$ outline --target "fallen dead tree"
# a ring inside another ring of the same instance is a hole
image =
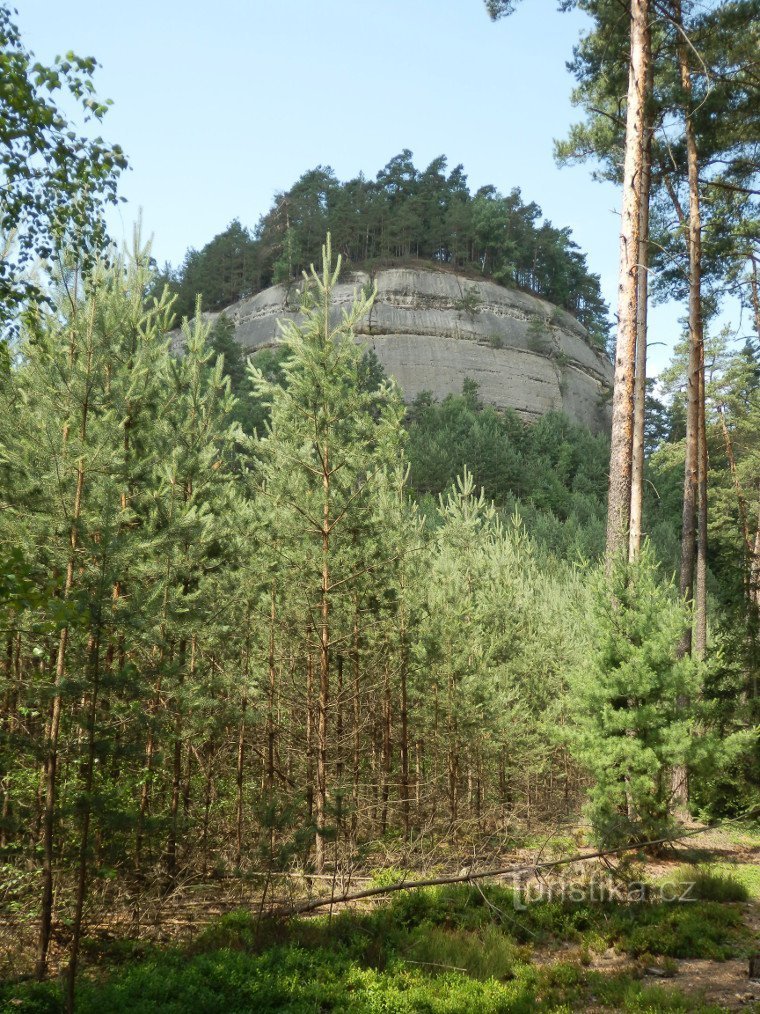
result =
[[[542,871],[596,859],[602,859],[623,853],[669,844],[675,844],[685,839],[706,833],[733,821],[726,821],[672,836],[589,853],[580,853],[561,859],[530,864],[516,864],[498,869],[473,870],[450,876],[442,876],[411,881],[403,880],[384,886],[379,886],[340,895],[331,894],[306,901],[290,907],[273,910],[272,917],[286,918],[311,912],[320,908],[329,907],[402,891],[461,883],[469,883],[498,877],[513,876],[523,878]]]

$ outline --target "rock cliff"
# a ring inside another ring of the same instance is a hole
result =
[[[396,378],[407,402],[426,389],[439,399],[450,393],[460,393],[465,377],[477,381],[482,400],[500,409],[511,408],[527,419],[534,419],[551,410],[558,410],[598,432],[609,425],[609,396],[614,372],[608,358],[585,343],[585,330],[570,314],[538,298],[485,280],[475,280],[434,268],[391,268],[378,271],[373,279],[359,271],[337,286],[334,293],[336,312],[351,301],[354,289],[375,282],[378,296],[369,317],[359,326],[358,342],[374,351],[387,374]],[[298,286],[278,285],[228,307],[223,313],[235,324],[235,338],[250,352],[275,341],[277,319],[297,319]]]

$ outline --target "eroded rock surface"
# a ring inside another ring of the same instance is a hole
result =
[[[460,393],[465,377],[478,381],[482,400],[500,409],[511,408],[527,419],[534,419],[550,410],[558,410],[598,432],[609,426],[609,397],[614,373],[608,358],[586,344],[584,328],[570,314],[539,298],[484,280],[473,280],[447,271],[421,268],[391,268],[378,271],[373,278],[358,271],[334,290],[335,312],[350,304],[355,289],[376,282],[377,296],[371,313],[359,328],[358,341],[374,351],[387,374],[396,378],[407,402],[423,391],[430,391],[438,400],[450,393]],[[235,337],[245,349],[251,351],[276,341],[278,319],[298,319],[298,285],[276,285],[223,311],[235,326]]]

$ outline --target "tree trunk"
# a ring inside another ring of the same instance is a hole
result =
[[[313,660],[309,649],[306,662],[306,684],[305,723],[306,769],[305,773],[306,779],[306,794],[307,810],[310,822],[313,818],[314,808],[314,769],[313,756],[314,750],[313,741]]]
[[[335,868],[337,871],[338,846],[343,830],[343,779],[344,775],[343,728],[344,683],[343,670],[344,663],[343,654],[338,654],[336,661],[337,691],[336,696],[336,739],[335,743],[336,755],[335,773],[336,777],[336,835],[335,839],[336,847],[335,852],[336,864]]]
[[[179,804],[182,782],[183,710],[181,700],[176,705],[172,773],[172,789],[170,813],[170,825],[166,856],[167,890],[173,889],[176,885],[178,868],[177,857],[177,847],[179,816]],[[191,642],[190,675],[194,676],[196,659],[196,636],[192,634]],[[180,694],[182,687],[182,673],[186,648],[184,643],[180,648],[180,675],[179,688]]]
[[[354,616],[352,634],[351,656],[353,673],[353,740],[352,773],[351,832],[351,847],[352,851],[356,848],[358,833],[359,799],[361,760],[361,721],[360,688],[359,624],[358,619],[358,603],[355,596],[354,601]]]
[[[239,724],[236,763],[236,868],[240,868],[242,856],[243,826],[243,793],[245,749],[245,725],[247,702],[247,698],[244,693],[241,703],[241,715]]]
[[[636,343],[632,456],[630,525],[629,538],[629,559],[634,560],[639,557],[642,534],[645,422],[647,344],[649,213],[651,173],[651,124],[647,115],[642,151],[640,196],[636,306]],[[652,89],[652,63],[648,59],[648,94]],[[647,27],[647,48],[649,48],[649,36]]]
[[[384,674],[384,688],[381,755],[382,760],[381,827],[381,834],[385,835],[387,830],[392,751],[392,708],[390,678],[387,665]]]
[[[701,659],[705,657],[707,642],[707,574],[708,526],[708,458],[706,429],[704,342],[700,341],[699,399],[698,404],[698,506],[697,529],[697,552],[695,590],[694,643],[693,650],[696,658]]]
[[[17,727],[17,718],[18,696],[20,684],[20,671],[21,633],[11,630],[8,634],[6,643],[5,666],[4,664],[7,689],[7,694],[1,726],[4,737],[10,740]],[[5,770],[2,781],[3,798],[2,807],[2,822],[0,826],[0,849],[7,847],[11,836],[9,832],[9,824],[11,816],[11,771]],[[14,666],[14,660],[19,661]]]
[[[330,637],[330,605],[329,601],[330,585],[330,479],[328,447],[326,443],[322,446],[323,492],[322,543],[322,564],[320,598],[320,629],[319,644],[320,678],[317,721],[317,773],[315,865],[317,874],[323,873],[325,860],[325,843],[327,812],[327,739],[329,691]]]
[[[680,34],[677,45],[680,79],[685,96],[684,115],[689,195],[688,238],[689,278],[689,363],[686,449],[680,579],[681,594],[688,600],[695,599],[695,617],[697,624],[696,650],[703,653],[706,633],[706,551],[707,547],[706,452],[704,416],[704,361],[701,292],[701,213],[698,186],[698,152],[690,105],[692,93],[692,84],[687,45],[684,40],[680,0],[674,0],[674,22]],[[676,808],[684,808],[688,800],[688,784],[685,767],[677,766],[673,774],[673,797]],[[691,624],[684,634],[679,650],[683,654],[692,653],[692,629]],[[697,518],[697,502],[699,502],[699,522]],[[698,553],[695,537],[698,536],[699,548]]]
[[[455,823],[458,817],[458,787],[460,763],[459,758],[458,725],[456,710],[457,705],[455,687],[455,678],[452,673],[449,678],[448,736],[449,740],[447,755],[447,763],[449,806],[449,813],[451,824]]]
[[[630,522],[634,412],[634,378],[637,334],[636,319],[639,242],[641,216],[642,168],[646,118],[646,102],[649,56],[648,23],[649,11],[648,0],[631,0],[630,52],[623,190],[618,300],[618,328],[616,348],[606,549],[609,558],[628,547]]]
[[[402,652],[400,676],[400,751],[401,773],[402,823],[405,841],[409,841],[410,831],[410,807],[408,709],[407,681],[408,677],[408,654],[405,640],[406,634],[402,624]]]
[[[47,970],[47,957],[52,927],[53,891],[54,826],[56,801],[58,748],[62,707],[62,702],[60,689],[64,679],[69,627],[64,624],[59,635],[55,672],[55,689],[45,752],[44,771],[45,794],[43,820],[42,899],[38,958],[36,972],[38,978],[43,979]],[[70,549],[62,597],[65,602],[69,597],[74,583],[75,555],[78,543],[78,523],[81,515],[85,476],[84,460],[80,458],[77,466],[76,485],[69,538]],[[83,432],[86,423],[83,419]]]
[[[202,876],[207,877],[209,862],[209,843],[210,811],[213,795],[213,768],[216,751],[213,742],[208,742],[206,750],[208,766],[205,775],[204,808],[202,835]]]
[[[703,369],[701,287],[701,216],[698,186],[698,157],[695,132],[688,104],[684,110],[684,126],[686,138],[689,199],[688,232],[687,237],[689,265],[689,362],[686,447],[680,579],[680,593],[689,600],[693,599],[696,555],[696,508],[699,488],[700,434],[700,404],[703,393],[703,381],[699,380]],[[680,76],[687,103],[691,101],[692,85],[686,44],[680,36],[678,55]],[[674,17],[677,29],[683,30],[680,0],[675,0]],[[690,629],[686,634],[682,646],[683,654],[691,651],[692,633]]]
[[[92,679],[88,717],[87,740],[87,752],[84,783],[84,799],[74,919],[69,964],[67,974],[66,1005],[67,1014],[73,1014],[77,971],[84,906],[87,884],[87,863],[91,814],[91,800],[93,788],[95,760],[95,735],[100,676],[100,629],[95,632],[91,631],[88,646],[88,665]]]
[[[267,753],[266,786],[267,792],[272,793],[274,786],[275,762],[275,726],[274,711],[276,682],[275,659],[275,588],[273,582],[270,593],[270,625],[268,659],[268,673],[269,679],[267,709]]]

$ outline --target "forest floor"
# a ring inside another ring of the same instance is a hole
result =
[[[169,915],[162,932],[130,937],[120,926],[91,922],[84,948],[76,1011],[104,1014],[275,1012],[460,1012],[601,1011],[760,1011],[760,983],[748,978],[748,958],[760,951],[760,826],[708,830],[656,858],[630,857],[614,865],[598,859],[562,867],[520,884],[511,879],[411,890],[334,909],[333,913],[290,919],[257,918],[250,904],[219,915],[233,903],[194,896],[184,918]],[[61,1010],[61,978],[40,984],[8,977],[0,985],[0,1010],[41,1013]],[[5,971],[27,967],[24,939],[0,915],[0,947],[6,951]],[[568,838],[529,843],[505,861],[546,859],[575,852]],[[394,870],[375,875],[375,883],[393,880]],[[59,969],[63,967],[65,932],[60,937]]]

